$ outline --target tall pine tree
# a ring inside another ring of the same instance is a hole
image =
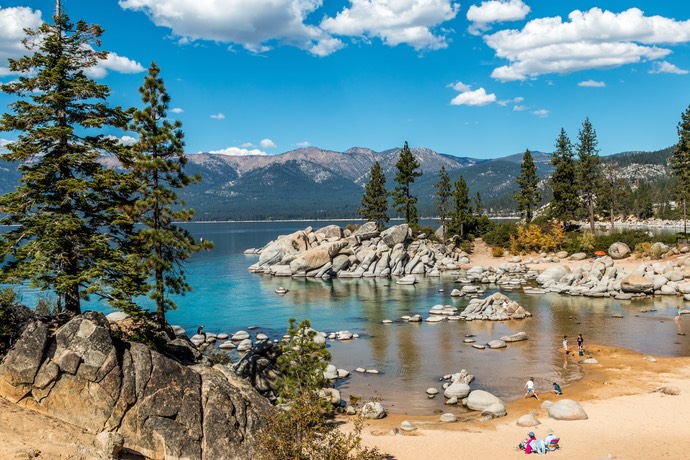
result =
[[[549,180],[549,184],[553,192],[553,197],[549,205],[551,217],[561,221],[566,228],[568,222],[575,218],[579,204],[579,200],[577,180],[577,166],[574,156],[572,145],[563,127],[556,142],[556,148],[552,155],[551,163],[555,168]]]
[[[451,193],[451,185],[450,178],[444,166],[442,166],[439,172],[439,180],[433,185],[436,189],[434,201],[436,205],[436,210],[438,214],[443,234],[444,241],[447,233],[446,222],[449,212],[449,208]]]
[[[170,99],[155,61],[150,67],[143,86],[139,88],[144,108],[134,112],[130,128],[138,133],[139,139],[131,148],[132,156],[124,163],[131,171],[138,184],[137,199],[131,208],[133,216],[141,225],[132,238],[132,255],[149,281],[147,288],[150,298],[155,301],[157,320],[162,327],[166,324],[165,312],[176,308],[175,302],[171,299],[170,294],[182,294],[191,291],[191,286],[187,283],[183,263],[199,250],[212,247],[209,242],[197,242],[187,230],[180,227],[176,222],[189,222],[195,211],[184,207],[184,202],[178,198],[177,191],[201,179],[197,176],[188,176],[184,170],[187,160],[184,154],[183,134],[179,120],[172,123],[166,118]]]
[[[112,169],[106,169],[97,161],[101,155],[115,153],[119,147],[114,140],[95,133],[101,128],[112,127],[125,128],[127,115],[118,107],[110,108],[106,103],[110,89],[88,77],[85,72],[107,57],[106,51],[95,51],[100,45],[101,27],[80,21],[72,25],[67,15],[60,12],[59,3],[52,24],[44,23],[36,30],[28,30],[23,44],[31,52],[26,56],[9,62],[9,69],[19,75],[15,81],[2,85],[2,91],[16,97],[0,120],[0,131],[16,131],[18,139],[9,145],[5,159],[21,163],[22,176],[16,191],[0,197],[0,211],[4,216],[1,223],[15,226],[0,237],[0,254],[4,282],[22,282],[27,280],[39,289],[55,291],[58,307],[73,315],[81,312],[81,300],[93,293],[107,296],[114,281],[129,270],[119,248],[131,227],[120,219],[118,211],[130,192],[125,176]]]
[[[587,207],[587,211],[590,225],[590,232],[595,233],[595,224],[594,215],[596,200],[596,192],[600,189],[601,175],[601,160],[599,156],[598,143],[596,132],[593,128],[589,119],[587,116],[578,134],[578,142],[577,146],[578,162],[577,166],[579,189],[582,197]]]
[[[521,164],[521,172],[517,178],[517,182],[519,189],[514,198],[517,200],[518,210],[524,217],[526,223],[531,222],[534,211],[538,206],[541,199],[541,195],[538,188],[539,180],[534,160],[528,148],[523,155],[523,160]]]
[[[364,192],[361,202],[362,206],[358,211],[361,216],[366,220],[376,222],[379,229],[382,229],[389,220],[388,213],[388,193],[386,189],[386,178],[378,161],[376,161],[372,167],[369,174],[369,181],[365,186]]]
[[[412,153],[406,141],[402,150],[401,150],[399,159],[396,164],[397,172],[395,179],[397,184],[395,188],[393,205],[396,211],[404,213],[406,223],[414,225],[418,224],[418,217],[416,205],[417,199],[411,192],[411,184],[415,182],[415,178],[420,177],[422,173],[419,162]]]
[[[684,235],[687,239],[687,203],[690,196],[690,105],[681,116],[681,120],[678,124],[677,129],[679,140],[677,145],[670,159],[672,174],[676,181],[675,191],[677,196],[682,204],[682,211],[684,226]]]
[[[454,185],[453,198],[454,205],[452,210],[451,219],[449,226],[449,233],[457,234],[464,240],[468,232],[472,230],[475,219],[472,213],[472,209],[469,196],[469,190],[467,184],[461,174]]]

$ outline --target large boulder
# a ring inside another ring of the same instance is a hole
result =
[[[486,409],[492,405],[497,403],[505,405],[501,399],[490,393],[482,390],[474,390],[468,395],[466,405],[468,409],[473,410],[477,410],[482,411]]]
[[[537,276],[537,282],[540,284],[544,284],[549,281],[556,282],[571,271],[567,266],[562,266],[557,266],[549,267]]]
[[[367,222],[357,229],[352,235],[358,242],[365,241],[380,235],[377,224],[374,222]]]
[[[391,227],[381,232],[380,236],[383,243],[391,247],[392,247],[399,243],[403,243],[408,240],[412,236],[410,228],[407,224],[402,224],[395,226]]]
[[[246,458],[254,452],[256,444],[255,433],[267,418],[274,414],[274,408],[246,382],[236,377],[225,367],[187,366],[141,344],[112,338],[107,319],[99,312],[88,312],[75,317],[51,334],[43,323],[37,321],[28,326],[19,340],[0,365],[0,395],[91,432],[108,431],[122,435],[126,449],[138,452],[148,458]]]
[[[326,239],[335,238],[342,238],[342,230],[340,226],[333,224],[334,225],[330,225],[320,228],[314,232],[321,235]]]
[[[305,273],[319,268],[325,265],[333,259],[338,254],[340,250],[348,244],[344,241],[339,241],[330,244],[326,244],[315,248],[310,249],[302,253],[290,263],[290,269],[293,274],[300,273]]]
[[[652,279],[636,274],[631,274],[621,279],[621,291],[625,293],[639,293],[652,294],[654,290],[654,283]]]
[[[459,399],[462,399],[468,396],[471,390],[469,385],[461,382],[457,381],[448,386],[445,390],[444,395],[446,398],[450,398],[455,397]]]
[[[584,420],[588,419],[587,414],[579,403],[573,400],[567,399],[561,399],[551,405],[548,409],[549,416],[557,420]]]
[[[386,412],[383,406],[380,402],[366,402],[361,409],[361,413],[364,418],[373,419],[380,419],[386,417]]]
[[[616,242],[610,245],[608,250],[608,254],[612,259],[617,260],[622,259],[629,256],[631,252],[630,248],[626,243],[620,242]]]
[[[297,231],[291,234],[282,236],[270,243],[261,251],[258,264],[268,266],[279,263],[286,255],[295,254],[305,251],[309,246],[307,234],[312,230],[310,229]]]

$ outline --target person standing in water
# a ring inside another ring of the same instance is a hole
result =
[[[563,345],[564,351],[567,356],[568,353],[568,343],[567,336],[564,335],[563,340]]]
[[[584,340],[582,336],[582,334],[578,334],[577,340],[577,344],[578,348],[579,356],[583,356],[584,355],[584,351],[583,344]]]

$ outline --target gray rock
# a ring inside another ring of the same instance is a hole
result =
[[[523,427],[533,427],[538,425],[541,423],[534,415],[530,414],[526,414],[522,416],[516,421],[516,425]]]
[[[242,331],[238,331],[234,334],[232,336],[231,340],[236,341],[242,341],[246,339],[249,339],[250,337],[249,333],[246,331],[240,330]]]
[[[518,333],[508,336],[504,336],[500,338],[501,341],[510,343],[515,342],[527,340],[528,338],[527,334],[524,332],[518,332]]]
[[[481,416],[485,418],[490,418],[490,419],[502,417],[507,415],[506,409],[504,404],[499,403],[492,404],[482,411]]]
[[[446,398],[450,398],[454,397],[460,399],[462,399],[468,396],[471,390],[469,385],[464,383],[458,382],[454,382],[444,390],[444,395]]]
[[[413,431],[417,430],[417,428],[412,422],[408,421],[402,421],[400,427],[402,431],[410,432]]]
[[[551,401],[543,401],[540,406],[542,410],[548,411],[548,410],[553,404],[553,402]]]
[[[472,346],[474,348],[482,350],[486,348],[485,345],[484,345],[473,343]]]
[[[119,454],[124,446],[124,438],[120,433],[103,431],[99,433],[96,437],[101,446],[101,451],[103,460],[117,460],[120,458]]]
[[[581,364],[598,364],[598,361],[594,358],[585,358],[587,359],[581,360],[578,362]]]
[[[631,274],[621,279],[621,288],[622,292],[627,293],[639,293],[652,294],[654,290],[654,284],[653,280],[637,274]]]
[[[341,395],[340,391],[334,388],[324,388],[319,391],[319,396],[325,400],[329,403],[334,406],[339,406],[341,402]]]
[[[550,417],[559,420],[584,420],[588,419],[587,414],[579,403],[573,400],[567,399],[561,399],[548,408],[548,413]]]
[[[582,252],[579,253],[571,254],[570,259],[575,261],[579,261],[587,259],[587,254]]]
[[[112,340],[107,319],[99,312],[87,312],[72,319],[51,334],[47,334],[47,326],[41,323],[30,323],[0,365],[0,396],[11,399],[18,394],[34,407],[58,420],[75,425],[99,435],[104,458],[113,458],[123,437],[128,448],[154,458],[245,458],[254,456],[256,445],[255,433],[275,411],[268,401],[244,381],[230,374],[226,367],[185,366],[139,343]]]
[[[631,251],[628,245],[622,242],[616,242],[611,245],[608,250],[608,255],[613,259],[617,260],[622,259],[630,255]]]
[[[680,395],[681,391],[678,387],[672,386],[663,386],[665,387],[656,388],[655,391],[666,395]]]
[[[245,339],[240,342],[237,346],[237,351],[240,352],[244,352],[248,351],[252,348],[253,344],[251,340],[252,339]]]
[[[407,224],[400,224],[402,225],[393,226],[381,232],[381,239],[383,243],[391,247],[395,246],[397,244],[406,242],[407,240],[411,238],[411,230]]]
[[[445,423],[449,423],[456,422],[458,417],[454,414],[450,413],[445,413],[440,416],[440,421]]]
[[[323,373],[324,378],[327,380],[336,380],[338,377],[337,369],[335,365],[329,364],[326,368]]]
[[[402,285],[412,285],[416,283],[417,279],[415,275],[408,275],[398,279],[395,284]]]
[[[474,390],[470,392],[467,398],[467,404],[468,409],[473,410],[477,410],[482,411],[486,409],[493,404],[499,403],[500,404],[505,405],[503,401],[499,398],[488,392],[481,390]]]
[[[386,417],[386,412],[383,406],[380,402],[368,402],[364,404],[361,410],[361,413],[364,418],[371,419],[380,419]]]
[[[439,390],[435,388],[431,387],[426,390],[426,394],[430,396],[434,396],[438,394],[439,392]]]
[[[495,349],[504,348],[507,346],[505,342],[502,340],[493,340],[486,344],[490,347],[488,348]]]

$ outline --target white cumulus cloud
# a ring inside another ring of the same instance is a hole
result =
[[[233,156],[264,156],[268,154],[258,149],[250,149],[239,147],[232,147],[228,147],[224,149],[210,151],[209,153],[215,154],[219,154]]]
[[[492,93],[488,95],[483,87],[472,91],[470,86],[462,83],[461,81],[450,86],[457,91],[461,92],[451,100],[450,104],[455,105],[482,106],[492,103],[496,101],[496,96]]]
[[[127,74],[144,72],[146,70],[140,63],[112,52],[109,52],[105,60],[100,60],[96,66],[88,68],[84,71],[87,75],[93,78],[102,78],[106,76],[109,71],[113,71]]]
[[[350,7],[346,7],[334,17],[325,18],[320,25],[323,30],[335,35],[355,37],[379,38],[385,43],[391,46],[405,43],[419,50],[427,49],[431,50],[445,48],[447,44],[444,30],[436,30],[442,23],[454,19],[459,9],[459,4],[450,0],[350,0]]]
[[[105,137],[112,140],[113,140],[122,145],[129,146],[134,145],[138,140],[138,139],[131,136],[125,135],[118,137],[113,135],[109,135]]]
[[[501,81],[523,80],[550,73],[571,73],[579,70],[607,68],[659,59],[668,55],[671,51],[658,45],[690,42],[690,20],[684,21],[658,16],[645,16],[640,9],[632,8],[619,13],[593,8],[584,12],[576,10],[568,14],[568,21],[563,21],[561,17],[550,17],[535,19],[527,23],[522,30],[503,30],[484,37],[485,42],[495,51],[497,57],[508,60],[510,64],[493,69],[492,77]]]
[[[222,113],[216,113],[218,114],[214,114],[210,115],[210,118],[220,120],[225,119],[225,115]]]
[[[183,113],[183,109],[178,107],[177,107],[170,109],[170,112],[176,114],[178,114]]]
[[[300,148],[305,148],[310,146],[311,145],[310,142],[306,141],[304,141],[296,143],[296,146]]]
[[[43,22],[41,10],[33,10],[27,7],[11,7],[9,8],[0,8],[0,76],[5,76],[11,74],[6,64],[8,58],[16,59],[31,52],[24,47],[21,42],[26,36],[24,28],[37,29]],[[110,52],[105,60],[100,61],[96,66],[86,69],[85,73],[93,78],[102,78],[110,71],[122,73],[138,73],[146,70],[137,62],[112,52]]]
[[[522,0],[490,0],[482,2],[479,6],[475,5],[470,6],[466,18],[472,23],[468,29],[470,33],[477,35],[490,29],[493,23],[523,20],[531,10]]]
[[[7,59],[20,57],[29,51],[20,43],[25,36],[24,28],[29,28],[36,29],[42,24],[41,13],[38,9],[35,11],[28,7],[11,7],[9,8],[0,8],[0,76],[7,76],[10,72],[7,66]]]
[[[653,68],[648,72],[653,74],[666,73],[677,74],[681,75],[688,74],[689,71],[678,67],[677,66],[666,61],[662,61],[660,62],[653,62]]]
[[[544,117],[548,117],[549,113],[550,113],[549,110],[544,109],[540,109],[532,112],[533,115],[544,118]]]
[[[260,146],[264,148],[277,148],[277,146],[271,139],[265,138],[260,141]]]
[[[604,87],[606,86],[605,82],[601,81],[596,81],[589,79],[591,80],[582,81],[578,83],[578,86],[583,87]]]
[[[497,101],[497,105],[498,104],[504,107],[508,106],[510,104],[519,104],[523,102],[525,98],[521,97],[516,97],[512,99],[502,100]]]

